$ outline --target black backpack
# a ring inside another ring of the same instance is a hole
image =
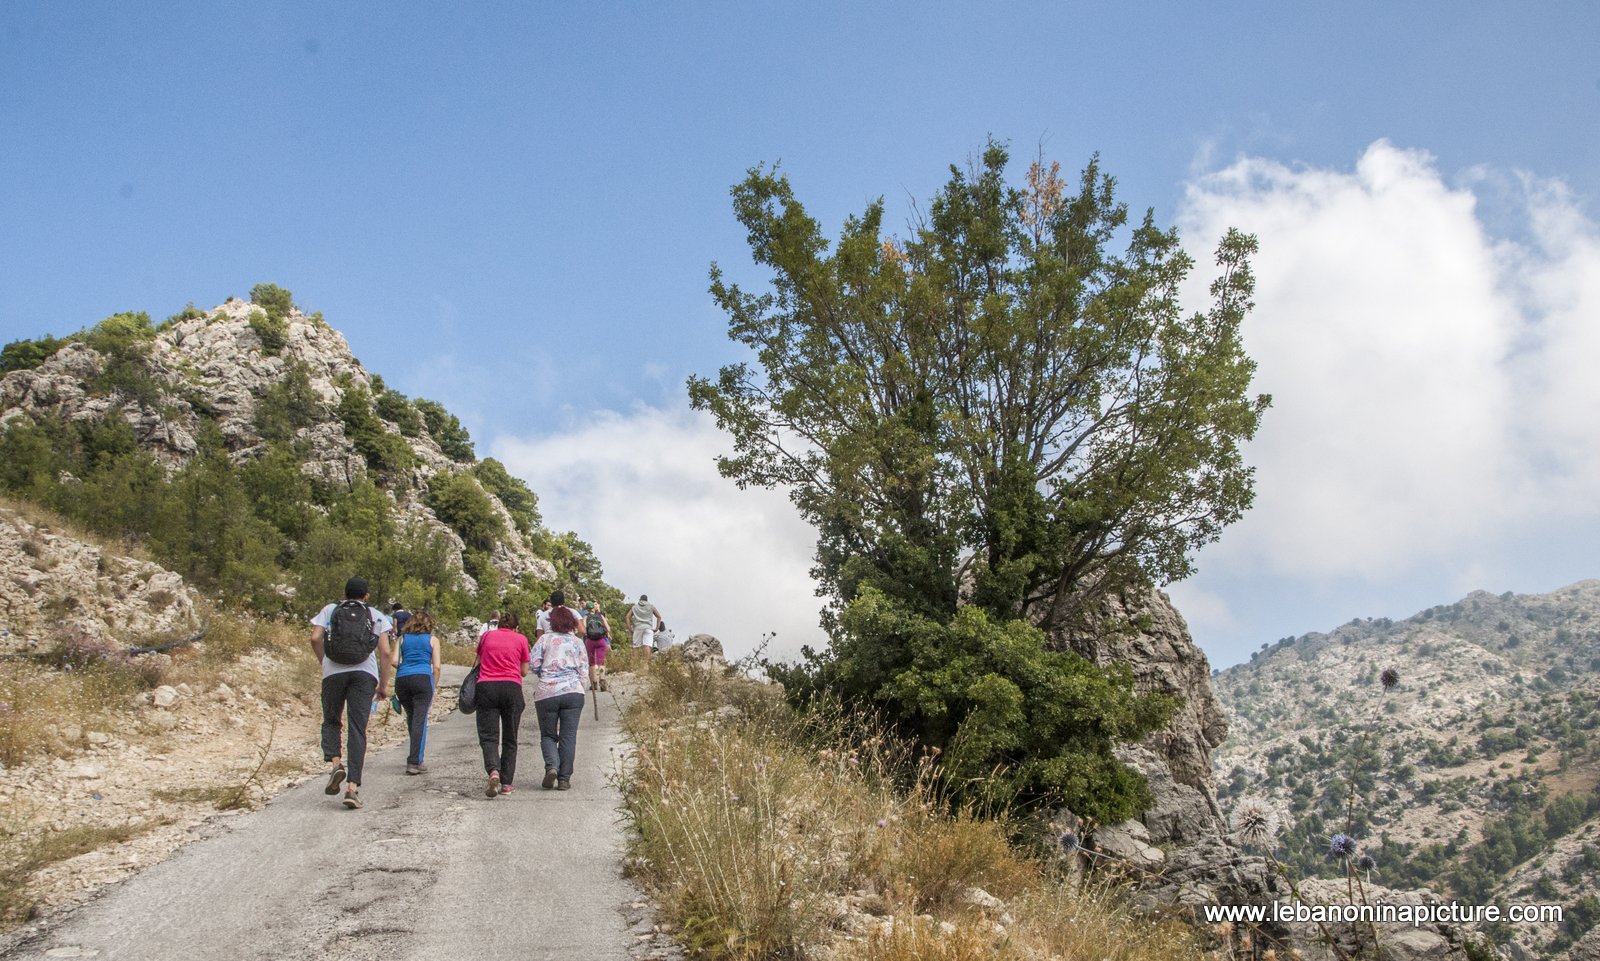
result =
[[[598,640],[606,635],[606,631],[603,618],[599,612],[588,614],[586,621],[586,637]]]
[[[374,628],[368,606],[360,600],[346,600],[339,603],[332,612],[324,647],[325,655],[334,663],[350,666],[363,664],[373,653],[378,646],[378,635]]]

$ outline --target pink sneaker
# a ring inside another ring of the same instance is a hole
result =
[[[503,784],[500,789],[501,795],[513,793],[514,787],[508,784]]]

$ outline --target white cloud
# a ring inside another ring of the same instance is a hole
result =
[[[680,639],[701,631],[717,635],[731,659],[750,651],[766,631],[778,632],[769,652],[793,657],[804,642],[820,648],[827,640],[817,624],[820,602],[809,574],[815,537],[781,492],[741,489],[718,473],[713,459],[730,448],[710,417],[687,410],[639,406],[626,413],[586,414],[583,425],[540,439],[501,438],[494,445],[495,455],[539,494],[541,511],[552,530],[575,530],[593,545],[605,568],[607,580],[632,595],[647,593]]]
[[[1183,233],[1196,246],[1211,244],[1231,225],[1259,235],[1256,308],[1245,324],[1246,349],[1259,363],[1257,386],[1275,397],[1248,459],[1258,467],[1256,507],[1203,556],[1201,594],[1208,565],[1305,580],[1356,578],[1377,582],[1435,566],[1473,577],[1508,577],[1498,553],[1566,525],[1600,520],[1600,376],[1600,231],[1560,184],[1515,177],[1515,210],[1524,220],[1515,239],[1495,236],[1482,217],[1473,184],[1447,184],[1429,155],[1379,141],[1366,150],[1352,170],[1324,170],[1247,157],[1189,184],[1179,218]],[[1594,575],[1592,557],[1571,559],[1574,578]]]

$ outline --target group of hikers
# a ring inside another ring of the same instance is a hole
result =
[[[570,790],[585,691],[606,691],[605,660],[611,645],[611,624],[597,601],[568,606],[563,591],[556,590],[537,612],[532,640],[520,631],[522,620],[516,610],[497,611],[477,640],[475,697],[477,730],[486,775],[485,796],[492,798],[514,792],[520,722],[526,707],[524,683],[530,673],[537,678],[532,697],[540,731],[545,789]],[[426,610],[410,613],[394,602],[389,614],[371,604],[368,582],[356,575],[347,581],[343,600],[326,604],[311,621],[310,647],[321,662],[322,752],[330,767],[325,794],[342,797],[344,807],[359,810],[369,716],[385,697],[406,718],[409,738],[406,773],[415,776],[428,771],[424,759],[429,711],[441,679],[440,641],[433,616]],[[643,594],[625,613],[625,628],[644,657],[676,642],[654,604]]]

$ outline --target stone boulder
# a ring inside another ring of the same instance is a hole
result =
[[[722,668],[726,667],[727,663],[721,643],[716,637],[705,633],[698,633],[691,636],[677,648],[680,656],[687,662],[700,664],[704,666]]]

